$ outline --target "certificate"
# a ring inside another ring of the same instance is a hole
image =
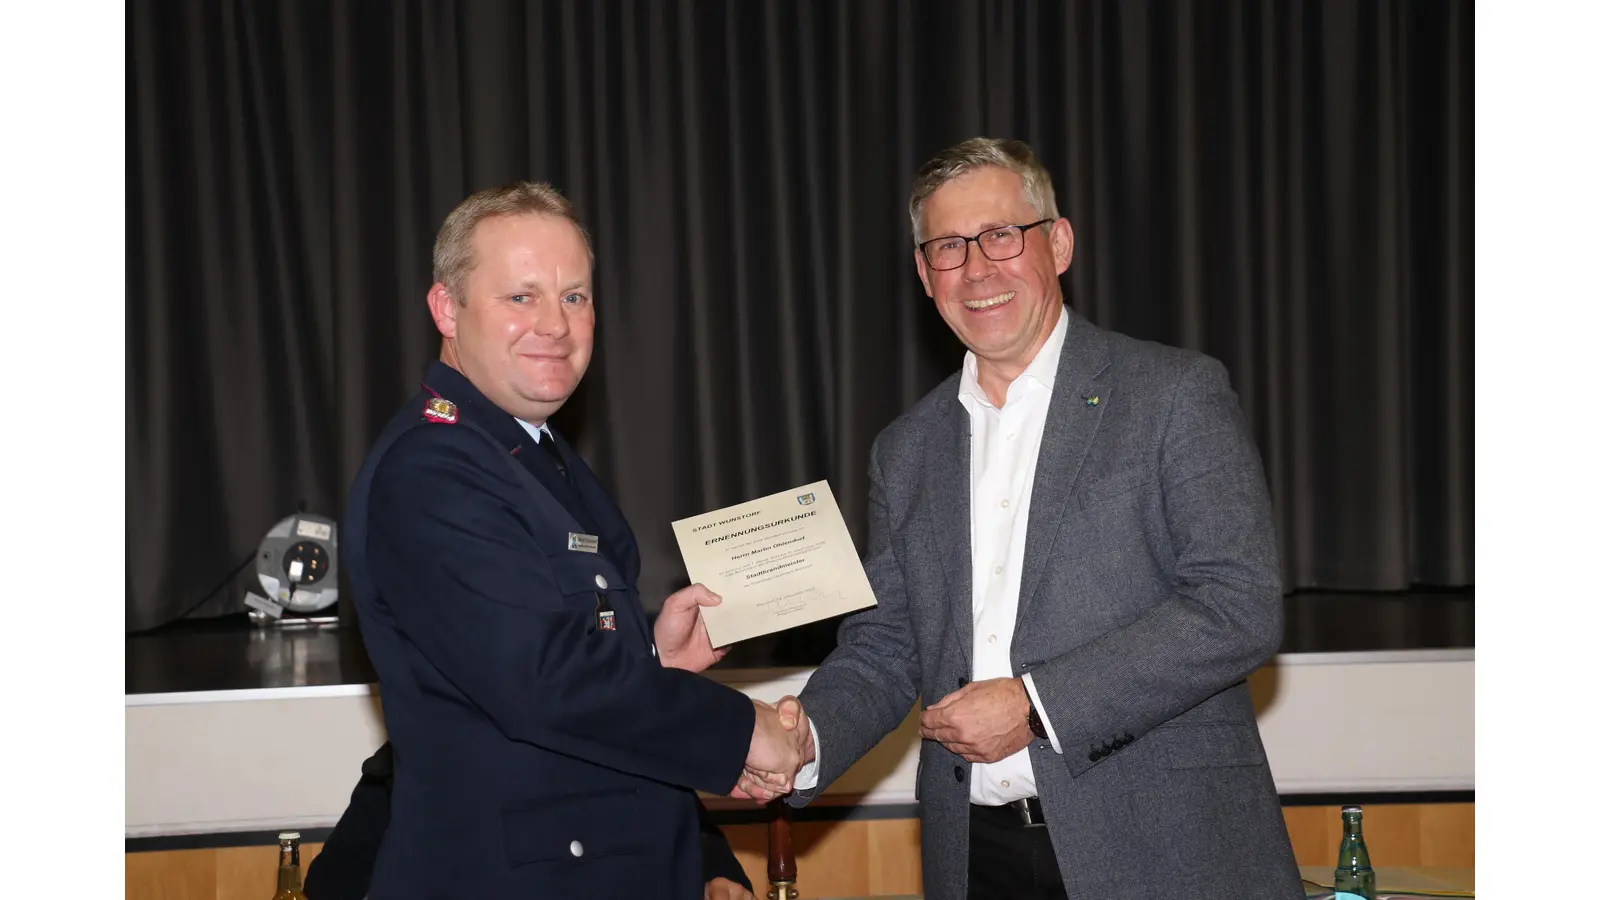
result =
[[[723,599],[720,606],[700,608],[712,645],[717,647],[877,605],[874,595],[827,481],[822,481],[672,523],[690,580],[704,585]]]

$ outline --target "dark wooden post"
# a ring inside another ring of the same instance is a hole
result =
[[[788,804],[779,799],[770,804],[773,814],[768,824],[767,876],[770,886],[767,896],[768,900],[798,900],[799,896],[796,885],[797,869],[791,831],[792,811]]]

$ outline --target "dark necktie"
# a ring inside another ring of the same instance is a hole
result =
[[[570,483],[570,479],[565,462],[558,447],[554,443],[553,435],[545,430],[536,442],[538,447],[545,452],[563,478]]]

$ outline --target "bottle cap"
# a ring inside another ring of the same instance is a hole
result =
[[[1345,805],[1342,810],[1342,814],[1357,813],[1362,813],[1362,806],[1358,805]]]
[[[280,841],[289,840],[300,840],[301,836],[298,831],[286,831],[279,833],[278,838]]]

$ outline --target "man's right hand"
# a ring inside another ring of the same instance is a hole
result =
[[[792,790],[795,775],[800,768],[815,759],[815,747],[808,720],[797,698],[790,696],[782,699],[777,707],[758,701],[752,701],[756,708],[756,721],[745,769],[731,794],[735,797],[767,802]]]

